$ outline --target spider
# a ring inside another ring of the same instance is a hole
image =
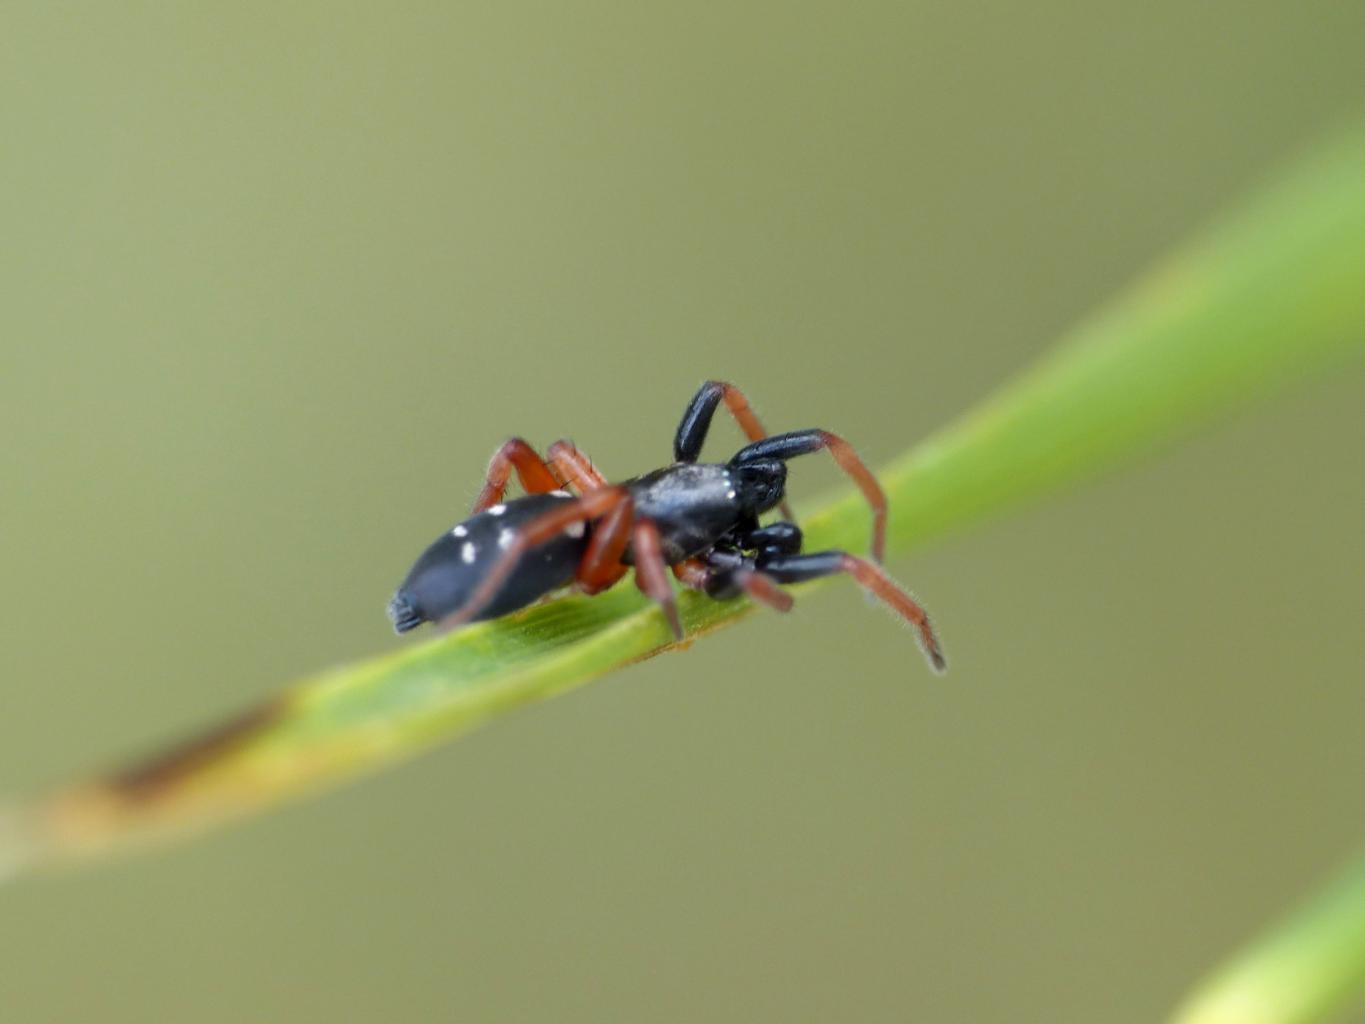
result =
[[[581,593],[596,594],[615,584],[634,566],[637,586],[661,607],[676,640],[685,637],[668,569],[685,585],[722,600],[742,594],[779,611],[790,610],[793,599],[779,586],[845,573],[915,628],[931,665],[941,673],[947,665],[925,611],[882,570],[887,506],[880,484],[846,441],[818,428],[768,436],[740,390],[727,382],[707,381],[690,400],[675,435],[673,464],[614,485],[572,443],[561,440],[550,446],[544,459],[522,438],[510,439],[495,452],[470,516],[442,535],[420,556],[387,607],[399,634],[431,621],[447,628],[509,614],[571,584]],[[826,450],[863,493],[873,513],[871,561],[842,551],[801,552],[803,537],[785,501],[787,459]],[[715,410],[722,401],[751,441],[724,464],[698,462]],[[504,502],[505,490],[514,469],[527,495]],[[759,516],[780,506],[782,520],[760,526]]]

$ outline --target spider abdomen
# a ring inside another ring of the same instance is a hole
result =
[[[425,622],[437,622],[464,605],[491,567],[508,548],[522,526],[560,504],[575,500],[564,491],[527,496],[495,505],[464,520],[435,540],[419,557],[389,604],[389,615],[397,632],[405,632]],[[579,522],[523,553],[506,581],[473,620],[491,619],[527,606],[547,594],[570,584],[588,543],[589,524]]]

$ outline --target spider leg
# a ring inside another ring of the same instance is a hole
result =
[[[673,566],[673,573],[684,585],[718,599],[726,599],[741,591],[756,602],[780,612],[790,611],[794,604],[793,598],[778,587],[770,577],[741,563],[733,567],[710,564],[702,559],[693,558]]]
[[[620,561],[630,538],[630,528],[633,521],[633,501],[628,497],[603,517],[595,527],[587,549],[577,571],[576,581],[578,590],[592,596],[612,586],[626,574],[629,568]],[[593,464],[590,458],[567,439],[561,439],[550,446],[547,455],[552,469],[565,486],[580,494],[586,494],[608,486],[607,481]]]
[[[632,531],[634,564],[636,568],[636,582],[641,591],[659,604],[665,615],[676,640],[684,640],[684,634],[673,589],[669,581],[658,528],[653,522],[643,519],[636,522]]]
[[[740,389],[724,381],[706,381],[689,403],[677,430],[674,441],[674,457],[677,462],[694,463],[699,457],[717,407],[722,400],[751,443],[769,436]],[[793,518],[789,504],[784,500],[781,505],[782,515],[789,520]]]
[[[735,571],[735,584],[756,602],[783,613],[790,611],[794,604],[794,599],[779,587],[773,578],[762,572],[746,568]]]
[[[672,566],[671,570],[676,578],[684,585],[691,589],[706,593],[706,585],[711,578],[713,572],[701,558],[691,558]]]
[[[627,573],[628,567],[620,561],[630,539],[634,513],[634,503],[630,497],[626,497],[602,518],[595,526],[587,549],[579,565],[576,577],[577,589],[586,594],[593,595],[612,586]]]
[[[629,500],[629,493],[625,488],[607,487],[551,509],[518,530],[463,606],[443,620],[442,626],[448,628],[467,622],[495,596],[520,559],[526,552],[574,524],[604,516],[621,503]]]
[[[559,478],[562,484],[581,494],[606,486],[607,481],[592,463],[591,459],[569,440],[558,440],[547,449],[547,456],[552,470]]]
[[[475,500],[472,511],[478,513],[500,502],[504,496],[511,473],[514,468],[522,485],[528,494],[545,493],[559,489],[560,484],[547,464],[524,439],[515,437],[508,440],[496,450],[489,464],[485,484]]]
[[[827,551],[807,554],[776,556],[762,560],[759,571],[778,583],[797,583],[845,572],[867,591],[916,628],[923,648],[934,669],[939,672],[946,671],[946,660],[926,612],[909,594],[888,577],[882,568],[868,561],[841,551]]]
[[[745,461],[763,459],[785,460],[822,450],[828,450],[839,466],[861,490],[873,512],[873,530],[871,553],[873,561],[881,564],[884,555],[887,512],[887,499],[877,479],[847,441],[829,432],[821,430],[803,430],[773,436],[751,443],[731,458],[731,465],[737,465]]]

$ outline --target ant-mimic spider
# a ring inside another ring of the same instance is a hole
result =
[[[888,504],[877,480],[845,440],[827,431],[813,429],[768,436],[740,390],[729,384],[710,380],[701,387],[686,409],[674,439],[674,463],[615,485],[608,482],[584,455],[566,440],[554,443],[543,458],[521,438],[510,439],[495,452],[470,517],[440,537],[421,555],[388,606],[390,618],[400,634],[428,621],[447,627],[508,614],[570,584],[582,593],[595,594],[617,583],[633,565],[637,587],[660,605],[678,641],[684,636],[668,569],[684,584],[721,600],[741,594],[782,612],[794,603],[781,586],[844,572],[915,628],[932,667],[942,672],[947,664],[924,609],[881,569]],[[837,550],[801,553],[802,535],[784,498],[788,459],[826,449],[862,492],[873,511],[871,561]],[[723,464],[697,462],[716,408],[722,401],[752,442]],[[513,469],[527,493],[523,498],[502,500]],[[783,520],[760,526],[759,516],[780,506]]]

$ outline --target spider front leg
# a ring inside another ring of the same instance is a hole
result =
[[[838,465],[853,481],[863,494],[873,513],[873,525],[871,553],[874,562],[881,563],[884,558],[886,527],[888,508],[885,494],[875,476],[846,440],[825,430],[812,429],[786,433],[769,437],[746,446],[731,459],[730,466],[736,466],[749,462],[774,459],[782,461],[821,450],[828,450]]]
[[[733,545],[713,548],[702,556],[690,559],[673,566],[674,575],[685,585],[717,600],[726,600],[742,592],[755,601],[781,612],[789,611],[793,605],[793,599],[762,573],[755,570],[756,560],[794,554],[800,551],[803,540],[801,530],[792,522],[778,521],[765,526],[741,531]],[[756,551],[757,556],[746,556],[744,551]]]
[[[694,463],[699,459],[717,406],[723,401],[731,414],[751,442],[763,440],[768,435],[743,393],[734,385],[721,381],[706,381],[689,403],[681,420],[674,439],[674,457],[677,462]],[[794,517],[789,504],[784,500],[780,507],[783,516],[790,521]]]
[[[673,573],[685,585],[718,600],[727,600],[742,592],[756,602],[780,612],[790,611],[795,601],[769,578],[749,567],[746,559],[736,552],[713,552],[705,559],[690,559],[674,566]]]
[[[848,574],[862,587],[917,630],[923,648],[933,668],[940,673],[946,671],[946,660],[926,612],[908,593],[891,580],[879,566],[842,551],[827,551],[807,554],[781,555],[759,559],[756,570],[776,583],[793,584],[840,573]]]
[[[561,485],[548,465],[525,440],[514,436],[498,448],[490,461],[484,486],[474,501],[472,512],[478,513],[502,501],[512,472],[514,468],[521,483],[528,494],[546,493],[559,489]]]

